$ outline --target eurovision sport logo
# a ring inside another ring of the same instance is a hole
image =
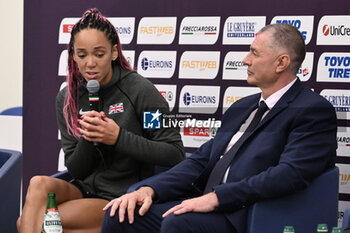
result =
[[[215,17],[185,17],[182,21],[180,27],[179,44],[215,44],[217,40],[219,35],[220,23],[220,17],[219,16]]]

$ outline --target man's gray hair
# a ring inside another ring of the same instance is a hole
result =
[[[272,36],[271,46],[279,48],[286,49],[289,54],[291,61],[290,69],[293,74],[297,74],[298,71],[305,57],[306,51],[305,46],[305,42],[303,37],[299,30],[293,26],[288,24],[271,24],[262,28],[257,34],[260,34],[264,32],[271,32]]]

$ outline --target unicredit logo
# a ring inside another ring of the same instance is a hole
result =
[[[186,92],[185,94],[184,92],[184,97],[183,98],[184,104],[188,106],[191,102],[191,97],[190,93]]]
[[[330,31],[329,27],[326,23],[326,25],[324,25],[322,31],[325,36],[328,36]]]
[[[326,25],[324,25],[322,31],[325,36],[331,35],[332,36],[349,36],[350,34],[350,28],[346,27],[344,26],[346,25],[330,26]]]

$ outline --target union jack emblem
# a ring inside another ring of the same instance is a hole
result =
[[[119,104],[110,105],[109,108],[109,114],[113,114],[117,113],[124,112],[123,103],[117,103]]]

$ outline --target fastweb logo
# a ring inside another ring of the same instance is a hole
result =
[[[171,44],[175,38],[176,28],[176,23],[177,17],[143,17],[140,21],[138,28],[138,33],[137,44]]]
[[[219,69],[220,51],[185,51],[182,55],[180,60],[179,77],[181,79],[214,79],[217,75]]]

